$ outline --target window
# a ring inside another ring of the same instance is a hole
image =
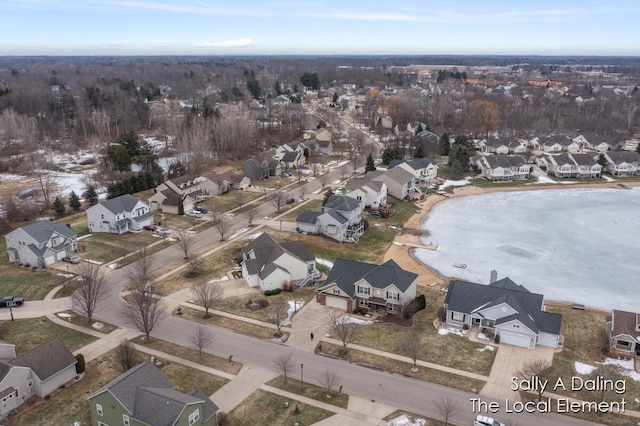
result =
[[[103,409],[101,404],[96,404],[96,411],[99,416],[103,416]]]
[[[359,302],[359,306],[364,307],[368,307],[369,305],[369,303],[367,299],[360,299]]]
[[[463,320],[464,322],[465,316],[463,313],[456,312],[452,312],[451,320],[462,322]]]
[[[399,299],[399,293],[395,292],[387,291],[386,294],[386,299],[390,300],[394,300],[398,301]]]
[[[199,409],[196,409],[194,412],[189,415],[189,426],[191,426],[196,423],[199,419]]]
[[[362,286],[358,285],[357,288],[357,293],[361,294],[370,295],[370,288],[365,286]]]
[[[28,388],[32,388],[33,386],[33,382],[32,380],[28,380],[27,382],[27,386]]]
[[[130,420],[128,415],[124,414],[123,415],[123,425],[126,426],[130,426]]]
[[[397,305],[391,304],[390,303],[387,307],[387,309],[390,313],[391,312],[395,313],[397,310]]]
[[[100,421],[98,421],[98,426],[109,426],[109,425]]]
[[[333,290],[333,294],[335,294],[339,295],[340,293],[340,289],[338,288],[334,288]]]
[[[618,346],[628,347],[630,346],[630,342],[622,340],[618,340],[617,343]]]

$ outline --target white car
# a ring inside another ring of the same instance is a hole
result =
[[[202,216],[202,212],[194,210],[190,210],[192,211],[187,211],[184,216],[196,218],[201,218]]]
[[[171,231],[169,229],[165,228],[159,228],[155,231],[159,234],[161,234],[166,235],[171,233]]]
[[[500,422],[496,420],[491,417],[481,415],[477,415],[473,422],[473,426],[505,426],[505,424]]]

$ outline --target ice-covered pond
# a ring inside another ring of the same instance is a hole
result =
[[[547,301],[568,301],[608,310],[612,308],[640,312],[640,188],[628,190],[608,189],[569,189],[538,191],[506,192],[454,198],[436,206],[420,225],[430,233],[422,239],[425,244],[432,242],[439,244],[437,251],[417,250],[416,257],[445,276],[488,284],[491,269],[496,269],[500,278],[507,276],[531,291],[544,294]],[[454,263],[468,264],[468,269],[455,268]]]

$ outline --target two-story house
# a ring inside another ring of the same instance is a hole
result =
[[[127,194],[108,200],[90,207],[86,210],[89,232],[97,232],[114,233],[120,235],[131,230],[142,230],[144,227],[152,224],[153,216],[146,204],[129,194]]]
[[[478,147],[483,153],[498,154],[502,154],[506,155],[511,154],[523,154],[528,150],[527,142],[521,139],[513,137],[504,137],[497,139],[483,139],[478,143]]]
[[[255,157],[245,161],[242,165],[244,175],[253,181],[266,178],[280,174],[280,161],[265,153],[260,153]]]
[[[521,156],[500,155],[479,155],[472,158],[473,163],[479,171],[482,178],[496,182],[523,180],[529,179],[531,168]]]
[[[609,136],[593,134],[582,134],[572,139],[574,141],[582,144],[588,148],[600,152],[604,152],[608,151],[613,150],[617,147],[618,143],[613,137]]]
[[[149,362],[145,362],[130,369],[95,392],[89,398],[92,426],[123,425],[151,425],[155,426],[170,425],[198,425],[215,426],[217,422],[217,415],[218,407],[199,389],[184,393],[176,391],[173,385],[161,372],[156,366]]]
[[[320,304],[352,312],[356,309],[372,312],[400,314],[403,303],[415,299],[417,280],[418,275],[400,268],[392,259],[380,265],[338,258],[335,262],[325,283],[316,290],[316,299]]]
[[[613,309],[611,315],[607,318],[606,325],[606,330],[609,341],[609,346],[611,351],[616,354],[624,356],[640,356],[640,314],[638,313],[617,310]]]
[[[375,175],[372,180],[376,181],[383,182],[387,185],[388,194],[400,200],[404,200],[411,193],[421,193],[422,191],[417,187],[416,182],[415,174],[402,167],[395,167],[393,168]]]
[[[640,159],[640,154],[633,151],[609,151],[604,153],[604,156],[607,161],[606,169],[612,176],[627,177],[634,176],[638,174]]]
[[[25,265],[37,266],[42,268],[61,260],[67,256],[78,251],[77,238],[77,234],[64,224],[55,223],[48,221],[39,221],[16,229],[5,236],[8,256],[10,262],[19,262]]]
[[[243,255],[242,267],[243,277],[250,287],[259,287],[264,291],[278,289],[289,289],[295,286],[305,286],[310,280],[317,279],[320,275],[315,266],[315,257],[301,241],[289,242],[281,242],[268,233],[262,233],[241,250]]]
[[[385,182],[367,180],[366,177],[354,178],[350,179],[345,185],[346,193],[345,195],[356,199],[361,202],[361,206],[364,211],[365,208],[376,209],[387,204],[387,187]]]
[[[299,214],[296,219],[296,227],[299,232],[305,232],[324,235],[340,242],[350,242],[357,243],[360,237],[364,232],[364,224],[362,220],[362,208],[361,201],[349,196],[335,194],[330,196],[323,208],[323,212],[304,211]]]
[[[423,186],[430,184],[437,176],[438,168],[437,164],[433,160],[426,158],[409,158],[411,159],[397,160],[393,160],[389,162],[388,169],[392,169],[396,167],[401,167],[414,174],[415,182]]]

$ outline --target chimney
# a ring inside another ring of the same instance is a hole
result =
[[[497,280],[498,273],[495,269],[491,271],[490,276],[490,284],[496,282]]]

